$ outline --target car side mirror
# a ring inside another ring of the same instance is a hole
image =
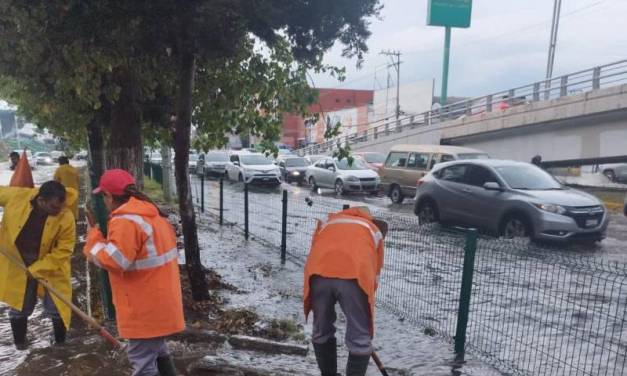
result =
[[[500,185],[496,182],[486,182],[483,186],[485,190],[494,191],[502,191],[502,189]]]
[[[331,165],[332,166],[328,166],[327,169],[331,171],[336,171],[335,166]]]
[[[231,163],[235,164],[233,165],[240,166],[240,163],[237,161],[235,161]]]

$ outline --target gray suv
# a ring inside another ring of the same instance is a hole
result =
[[[564,186],[542,169],[527,163],[498,160],[474,160],[472,161],[457,161],[436,165],[433,171],[418,182],[416,201],[414,211],[421,223],[436,222],[452,222],[481,228],[507,238],[522,237],[529,237],[534,240],[563,241],[578,239],[598,242],[604,238],[608,222],[608,217],[605,207],[596,197]]]

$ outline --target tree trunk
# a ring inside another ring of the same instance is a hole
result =
[[[136,98],[136,91],[134,87],[133,81],[128,73],[124,72],[118,72],[116,76],[116,80],[121,86],[121,90],[119,99],[111,105],[111,118],[109,130],[110,130],[107,145],[106,162],[107,168],[120,168],[128,171],[135,177],[138,188],[143,189],[143,153],[141,127],[141,117]]]
[[[175,174],[180,214],[184,239],[186,266],[191,285],[192,293],[194,300],[205,300],[209,297],[207,283],[203,267],[200,258],[200,252],[194,208],[191,193],[188,171],[188,167],[191,133],[192,94],[194,81],[195,65],[195,58],[192,52],[184,52],[181,57],[178,81],[179,85],[176,126],[174,138],[175,160]]]

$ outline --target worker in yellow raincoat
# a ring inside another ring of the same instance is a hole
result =
[[[40,188],[28,188],[0,186],[0,205],[5,209],[0,230],[0,246],[2,251],[22,260],[35,278],[47,280],[66,300],[71,300],[72,293],[70,257],[75,247],[75,220],[69,208],[77,198],[77,192],[54,181],[45,182]],[[38,296],[43,298],[45,313],[52,319],[55,342],[62,344],[65,340],[66,328],[70,326],[71,310],[57,298],[46,291],[33,279],[28,277],[22,269],[0,253],[0,300],[11,307],[9,314],[15,344],[18,349],[26,348],[27,319],[33,311]]]
[[[79,174],[77,169],[69,164],[69,160],[66,156],[62,156],[58,158],[59,166],[55,172],[54,176],[54,180],[60,183],[67,188],[71,188],[79,192],[80,188],[79,186],[80,184]],[[78,218],[78,201],[77,199],[71,207],[71,210],[77,220]]]

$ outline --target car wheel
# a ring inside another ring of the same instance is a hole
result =
[[[404,200],[404,196],[402,192],[400,187],[398,185],[394,185],[391,189],[390,193],[390,197],[393,202],[397,204],[402,204]]]
[[[612,170],[606,170],[602,172],[611,182],[615,182],[616,180],[616,176],[614,171]]]
[[[437,207],[434,202],[430,200],[425,201],[420,203],[416,211],[416,215],[418,216],[420,226],[421,225],[426,224],[435,223],[439,222],[439,215]]]
[[[511,215],[502,220],[500,235],[507,239],[521,238],[525,237],[529,237],[531,233],[531,227],[527,219],[521,215]]]
[[[309,184],[311,188],[312,191],[317,191],[318,188],[316,184],[315,178],[312,175],[309,179]]]
[[[344,194],[344,185],[342,181],[338,179],[335,184],[335,189],[336,195],[340,196]]]

